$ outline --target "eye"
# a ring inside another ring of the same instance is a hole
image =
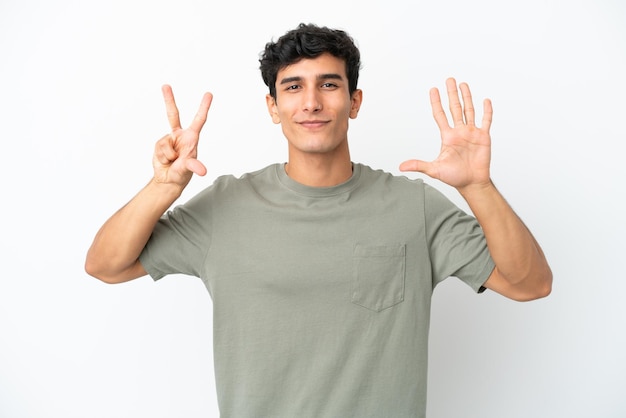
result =
[[[286,91],[291,91],[296,90],[300,88],[300,86],[296,84],[292,85],[290,85],[285,88]]]
[[[339,87],[336,84],[329,82],[322,84],[322,88],[329,89],[333,89]]]

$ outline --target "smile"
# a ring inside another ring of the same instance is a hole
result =
[[[310,121],[306,121],[298,122],[301,126],[312,129],[319,128],[325,126],[328,122],[329,121],[312,120]]]

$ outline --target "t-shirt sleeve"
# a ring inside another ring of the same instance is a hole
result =
[[[425,197],[424,202],[425,224],[432,269],[433,287],[450,276],[459,278],[477,292],[482,292],[484,289],[483,285],[493,270],[495,266],[488,249],[483,231],[476,219],[462,210],[435,188],[425,184],[424,188]]]
[[[169,274],[182,274],[200,277],[202,273],[202,268],[210,243],[210,233],[211,213],[209,191],[208,189],[201,192],[186,203],[178,206],[164,214],[154,227],[151,236],[139,257],[140,262],[144,268],[153,279],[157,280]]]

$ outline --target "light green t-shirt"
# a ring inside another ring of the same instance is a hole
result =
[[[424,417],[426,398],[428,334],[432,291],[438,282],[455,275],[478,292],[494,267],[481,229],[476,220],[459,209],[443,195],[420,180],[410,180],[354,163],[353,176],[345,183],[330,188],[312,188],[292,181],[280,163],[240,177],[223,176],[184,205],[178,206],[161,218],[139,260],[154,279],[178,272],[202,278],[213,300],[214,353],[217,396],[222,418]]]

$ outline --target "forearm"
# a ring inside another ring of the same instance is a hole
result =
[[[548,293],[551,286],[552,275],[546,259],[542,250],[532,234],[506,201],[491,181],[488,185],[468,187],[459,191],[468,203],[484,232],[489,250],[496,265],[497,273],[512,286],[517,288],[522,292],[540,295]]]
[[[97,233],[86,257],[85,269],[87,273],[106,282],[113,283],[126,281],[146,274],[138,261],[139,256],[148,240],[156,223],[163,214],[180,195],[182,188],[175,186],[157,183],[153,180],[145,187],[128,203],[107,220]]]

